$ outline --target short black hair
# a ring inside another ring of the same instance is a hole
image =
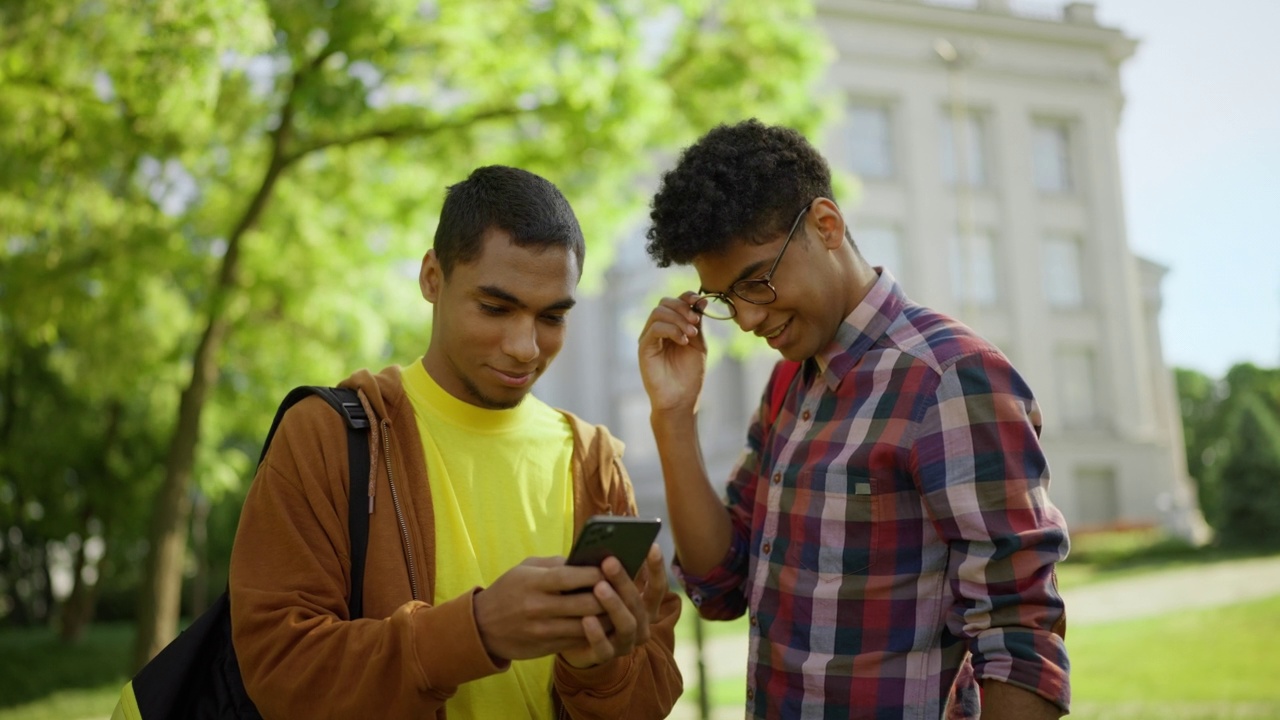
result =
[[[735,240],[764,244],[788,229],[798,213],[818,196],[832,199],[831,172],[824,158],[800,133],[791,128],[766,125],[753,118],[734,125],[719,125],[683,151],[675,168],[666,173],[653,200],[647,250],[659,267],[688,264],[700,255],[726,252]]]
[[[581,274],[585,252],[585,244],[581,227],[568,201],[555,185],[539,175],[513,167],[494,165],[476,168],[465,181],[448,186],[433,244],[437,257],[446,279],[457,264],[465,264],[476,260],[483,250],[482,237],[489,228],[498,228],[510,234],[515,245],[525,248],[568,247],[574,254]]]

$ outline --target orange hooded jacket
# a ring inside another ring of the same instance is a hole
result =
[[[370,529],[364,583],[364,618],[349,622],[347,611],[350,563],[348,555],[346,430],[340,417],[319,398],[307,398],[287,413],[246,497],[232,555],[230,581],[233,640],[246,688],[264,718],[446,718],[447,702],[460,684],[502,671],[483,648],[473,612],[472,593],[432,606],[436,559],[432,501],[419,431],[397,366],[375,374],[360,370],[341,384],[359,391],[371,421]],[[682,679],[673,657],[674,627],[680,612],[680,599],[668,592],[652,625],[650,641],[628,655],[589,669],[575,669],[557,658],[553,674],[555,703],[559,717],[617,719],[666,717],[682,690]],[[573,429],[574,534],[591,514],[635,514],[633,491],[620,459],[621,445],[601,426],[592,426],[565,412]]]

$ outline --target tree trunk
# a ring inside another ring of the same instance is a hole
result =
[[[221,303],[215,305],[197,350],[190,383],[181,396],[177,428],[171,441],[164,480],[153,510],[149,549],[138,608],[138,630],[134,658],[135,668],[141,668],[176,635],[179,620],[182,573],[187,537],[187,525],[190,508],[189,491],[202,412],[210,389],[217,377],[218,369],[215,359],[225,338],[227,323]]]
[[[73,564],[73,589],[61,608],[59,624],[59,635],[62,642],[72,644],[79,642],[92,618],[97,585],[86,582],[84,578],[87,561],[86,554],[86,547],[89,537],[87,530],[83,530],[83,538],[76,551]]]
[[[211,504],[207,496],[197,491],[195,495],[191,526],[193,551],[195,558],[195,574],[192,581],[189,602],[190,611],[193,617],[201,614],[207,609],[209,602],[209,587],[210,565],[208,554],[208,520],[211,509]]]
[[[98,510],[91,502],[86,504],[80,515],[79,544],[74,562],[73,589],[61,611],[60,634],[65,643],[77,643],[95,617],[101,566],[96,567],[94,582],[86,582],[87,548],[94,535],[91,529]],[[108,459],[113,452],[119,440],[124,407],[123,402],[117,399],[109,402],[106,408],[107,423],[101,452],[97,456],[92,472],[109,488],[120,487],[122,479],[113,474]],[[105,522],[100,529],[104,544],[106,539]]]
[[[292,160],[286,160],[284,153],[292,127],[292,93],[282,110],[280,124],[273,135],[272,154],[259,188],[228,238],[226,251],[218,277],[212,289],[207,323],[193,359],[191,380],[180,399],[177,426],[171,441],[164,478],[153,512],[148,555],[138,606],[137,636],[135,640],[134,669],[140,669],[176,635],[180,610],[182,575],[191,502],[189,491],[203,411],[209,394],[219,375],[217,358],[225,341],[229,326],[227,308],[230,297],[236,288],[243,237],[259,219],[281,174]]]
[[[52,579],[50,570],[49,555],[47,548],[47,540],[42,540],[38,546],[32,546],[33,553],[37,559],[32,577],[34,588],[32,596],[32,615],[42,623],[47,623],[54,612],[55,601],[52,589]]]

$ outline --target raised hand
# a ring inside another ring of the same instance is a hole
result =
[[[694,292],[686,292],[678,298],[663,298],[649,316],[639,340],[639,366],[646,391],[649,395],[652,411],[656,413],[672,411],[695,411],[699,394],[704,380],[706,363],[706,343],[701,331],[702,317],[694,308],[700,297]]]

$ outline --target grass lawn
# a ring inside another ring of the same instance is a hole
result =
[[[1280,683],[1276,683],[1280,638],[1280,596],[1253,602],[1171,614],[1153,618],[1080,627],[1068,630],[1068,647],[1072,657],[1073,695],[1083,708],[1101,705],[1132,706],[1145,705],[1157,710],[1183,705],[1212,712],[1238,705],[1238,712],[1263,712],[1239,717],[1280,717]],[[1180,714],[1151,714],[1132,717],[1185,717]],[[1238,715],[1194,714],[1186,717],[1234,717]]]
[[[722,711],[736,709],[739,718],[745,702],[745,675],[747,660],[745,654],[729,653],[714,649],[719,640],[722,648],[724,640],[737,641],[732,645],[744,647],[749,627],[746,616],[730,621],[702,621],[704,642],[709,648],[703,657],[709,690],[709,707]],[[700,701],[698,691],[698,675],[695,662],[681,662],[681,669],[685,690],[672,716],[682,718],[697,718]],[[677,662],[690,658],[696,645],[695,626],[696,612],[688,598],[682,596],[683,606],[681,617],[676,628]]]
[[[0,634],[0,720],[75,720],[110,717],[121,688],[128,678],[126,670],[133,639],[133,629],[130,624],[96,624],[78,645],[64,645],[56,637],[53,631],[45,628],[25,629],[4,629]]]
[[[1280,642],[1280,596],[1259,601],[1210,609],[1175,613],[1154,618],[1070,628],[1067,643],[1072,660],[1073,712],[1070,717],[1082,720],[1215,720],[1280,718],[1280,683],[1276,683]],[[709,668],[712,707],[719,710],[742,707],[746,658],[742,656],[738,670]],[[693,667],[681,667],[685,677],[685,694],[681,701],[683,717],[696,717],[697,697],[696,673]],[[746,624],[737,621],[730,623],[706,623],[708,634],[747,633]],[[682,615],[676,642],[693,643],[691,614]]]
[[[14,707],[0,707],[0,719],[7,720],[109,720],[119,696],[122,683],[112,683],[93,689],[59,690],[37,701]]]
[[[1180,612],[1148,619],[1069,628],[1068,645],[1072,660],[1073,720],[1274,720],[1280,717],[1280,684],[1274,680],[1280,665],[1280,597],[1211,609]],[[1088,534],[1073,539],[1072,557],[1058,568],[1061,586],[1074,586],[1250,556],[1213,548],[1196,549],[1150,531]],[[742,708],[747,657],[708,658],[711,707],[721,713]],[[695,718],[698,701],[696,669],[682,666],[686,688],[679,707],[681,718]],[[720,638],[748,633],[745,618],[730,622],[704,622],[704,635],[710,645]],[[693,609],[687,601],[677,631],[677,647],[694,645]]]
[[[1067,638],[1073,666],[1073,720],[1255,720],[1280,718],[1280,684],[1274,679],[1280,667],[1280,596],[1253,602],[1114,623],[1071,627]],[[95,625],[80,645],[64,647],[48,629],[0,629],[0,720],[107,720],[125,680],[133,627],[122,624]],[[1196,550],[1142,532],[1075,537],[1072,558],[1058,568],[1062,585],[1077,585],[1196,564],[1205,564],[1243,556],[1211,549]],[[747,658],[735,648],[745,647],[746,619],[729,622],[707,622],[702,625],[708,645],[721,647],[720,656],[707,658],[708,684],[715,717],[741,717]],[[686,691],[673,717],[697,718],[697,668],[682,659]],[[694,644],[693,609],[687,602],[677,632],[677,654],[686,659]]]

